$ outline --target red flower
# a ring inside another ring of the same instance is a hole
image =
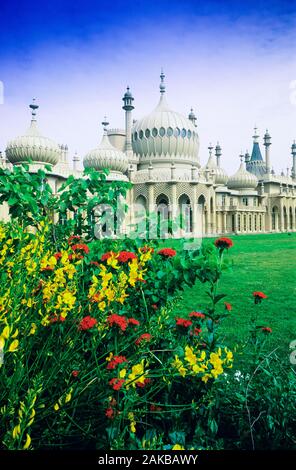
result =
[[[253,292],[253,296],[256,297],[263,299],[267,298],[267,297],[263,292],[257,291],[258,292]]]
[[[137,257],[134,253],[126,251],[121,251],[118,256],[118,261],[124,263],[125,263],[133,259],[137,259]]]
[[[125,331],[128,325],[128,321],[126,317],[115,314],[112,314],[107,317],[107,321],[110,327],[115,326],[119,327],[122,331]]]
[[[264,327],[260,329],[262,330],[262,332],[270,334],[268,333],[272,333],[272,329],[269,327]]]
[[[253,296],[255,301],[255,304],[258,304],[262,302],[262,300],[267,298],[267,297],[263,292],[257,291],[255,292],[253,292]]]
[[[125,356],[114,356],[108,364],[107,367],[108,370],[114,370],[117,366],[119,364],[123,364],[121,363],[127,362],[127,360]]]
[[[222,237],[215,240],[215,246],[221,250],[228,249],[232,247],[233,245],[233,243],[231,239],[224,237]]]
[[[151,307],[155,310],[159,309],[158,308],[157,304],[152,304],[152,306]]]
[[[63,322],[65,321],[65,317],[61,316],[56,315],[58,314],[53,314],[55,315],[51,316],[49,320],[51,324],[52,323]]]
[[[195,327],[191,333],[192,336],[198,336],[202,331],[202,329]]]
[[[169,257],[174,257],[176,254],[176,250],[169,248],[164,248],[160,250],[159,249],[158,254],[164,257],[171,258]]]
[[[139,344],[143,341],[150,342],[152,338],[152,337],[149,333],[145,333],[141,335],[135,342],[136,345],[141,345]]]
[[[79,370],[73,370],[72,372],[72,376],[75,378],[77,378],[79,374]]]
[[[79,330],[85,331],[90,329],[94,327],[97,323],[97,320],[94,318],[90,316],[85,316],[81,321],[78,328],[79,328]]]
[[[187,328],[191,326],[193,321],[182,318],[176,318],[176,326],[182,327],[183,328]]]
[[[109,259],[114,253],[111,251],[109,252],[108,252],[102,255],[101,257],[101,261],[103,262]]]
[[[109,385],[115,390],[117,391],[120,390],[123,385],[125,381],[124,379],[114,378],[109,381]]]
[[[71,248],[73,251],[77,251],[80,250],[84,252],[86,254],[90,253],[89,252],[89,249],[87,245],[85,244],[74,244],[76,245],[72,245]]]
[[[68,239],[68,243],[69,245],[73,244],[71,242],[75,240],[79,241],[81,238],[81,237],[77,235],[73,235],[69,237]]]
[[[154,253],[154,249],[153,248],[146,245],[145,246],[140,248],[139,250],[141,253],[145,253],[149,252]]]
[[[90,264],[95,265],[93,266],[99,267],[100,266],[98,262],[94,261],[91,261]]]
[[[110,407],[106,409],[105,414],[108,419],[114,419],[115,415],[113,408]]]
[[[54,254],[54,257],[58,260],[62,257],[62,253],[60,252],[58,252]]]
[[[145,377],[144,382],[136,382],[136,386],[140,388],[144,388],[147,384],[151,383],[151,379],[147,378],[146,379]]]
[[[140,324],[140,322],[134,318],[129,318],[128,320],[128,324],[130,325],[139,326]]]
[[[224,302],[225,308],[227,311],[231,311],[232,309],[232,305],[230,303],[226,302]]]
[[[191,312],[189,315],[189,317],[193,318],[197,318],[204,319],[205,317],[205,315],[203,313],[199,312]]]

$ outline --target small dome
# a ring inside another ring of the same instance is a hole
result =
[[[214,183],[217,184],[224,185],[226,184],[228,180],[228,176],[223,168],[219,167],[218,166],[215,159],[212,155],[211,152],[207,163],[205,167],[204,166],[204,171],[206,170],[210,170],[213,172],[214,176]]]
[[[258,180],[256,176],[245,169],[245,166],[243,161],[241,161],[240,167],[236,173],[228,179],[227,185],[229,189],[254,189],[256,188],[258,184]]]
[[[104,133],[100,145],[96,148],[90,151],[84,158],[83,163],[85,168],[93,168],[97,170],[109,169],[113,173],[121,174],[127,171],[128,165],[128,158],[124,153],[112,146],[107,135],[107,129],[104,129]]]
[[[30,127],[25,135],[16,138],[7,143],[6,154],[9,161],[14,164],[31,160],[35,163],[44,163],[54,165],[58,163],[61,152],[61,150],[57,143],[50,139],[41,135],[37,127],[37,123],[35,118],[36,114],[35,110],[39,108],[36,104],[29,105],[32,110],[32,118]]]

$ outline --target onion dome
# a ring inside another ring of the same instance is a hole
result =
[[[15,164],[23,162],[27,162],[31,160],[35,163],[42,163],[54,165],[59,161],[61,150],[57,143],[50,139],[41,135],[37,127],[36,116],[36,111],[39,107],[33,98],[33,102],[30,106],[32,113],[32,118],[30,127],[25,135],[15,138],[8,143],[6,150],[6,156],[11,163]]]
[[[229,189],[254,189],[256,188],[258,184],[258,180],[256,176],[245,169],[245,165],[243,161],[244,157],[245,156],[241,156],[241,163],[239,168],[237,172],[232,176],[228,179],[228,181],[227,185]]]
[[[204,170],[209,170],[213,173],[214,177],[214,183],[222,185],[226,184],[228,180],[228,176],[223,168],[220,167],[215,159],[212,154],[212,150],[213,148],[210,143],[208,148],[209,150],[209,158]],[[221,152],[221,148],[218,144],[215,149],[216,151],[216,158],[220,160]]]
[[[83,163],[85,168],[93,168],[97,170],[109,169],[111,173],[109,179],[115,178],[113,179],[127,179],[123,174],[127,170],[128,166],[128,158],[124,153],[112,146],[107,135],[107,126],[109,123],[105,120],[102,124],[104,128],[104,133],[100,145],[96,148],[90,151],[84,158]]]
[[[140,168],[148,167],[150,160],[159,167],[163,167],[170,166],[173,160],[176,164],[180,164],[190,167],[192,164],[200,166],[198,161],[199,139],[194,122],[182,115],[172,110],[167,103],[165,96],[164,76],[163,71],[160,76],[161,80],[160,87],[160,100],[157,106],[152,113],[134,123],[132,130],[132,147],[134,152],[139,158]]]

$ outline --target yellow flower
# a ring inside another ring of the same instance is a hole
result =
[[[119,378],[124,378],[126,375],[126,371],[127,373],[126,369],[121,369],[123,370],[120,370],[119,374]]]
[[[28,449],[31,443],[31,438],[29,434],[27,432],[26,437],[26,441],[23,447],[24,450]]]
[[[128,413],[128,418],[130,421],[130,429],[132,433],[135,433],[136,431],[136,422],[134,418],[134,414],[131,412]]]
[[[175,444],[172,448],[172,450],[185,450],[185,448],[179,444]]]
[[[187,370],[184,366],[182,362],[176,354],[175,359],[171,365],[176,369],[178,370],[179,374],[183,377],[187,376],[186,375]]]
[[[5,326],[3,330],[1,335],[4,339],[8,339],[9,337],[10,330],[9,326]]]
[[[8,349],[9,352],[13,352],[17,351],[18,345],[19,347],[19,341],[17,340],[13,340]]]
[[[128,376],[129,383],[126,388],[129,388],[130,384],[131,385],[134,387],[136,387],[136,382],[145,383],[145,380],[147,373],[145,373],[144,368],[144,358],[141,362],[133,366],[132,369],[131,373]]]
[[[193,349],[188,346],[186,346],[185,349],[185,360],[192,366],[196,364],[197,362],[197,358],[193,351]]]
[[[67,403],[71,400],[72,396],[72,388],[66,395],[65,399],[65,403]]]
[[[29,335],[34,335],[37,329],[37,327],[36,323],[32,323],[31,325],[31,329],[30,330]]]
[[[57,402],[54,406],[54,410],[57,411],[58,411],[60,407],[58,403]]]
[[[20,425],[19,424],[15,426],[12,432],[12,436],[14,440],[15,439],[19,436],[21,431],[20,429]]]

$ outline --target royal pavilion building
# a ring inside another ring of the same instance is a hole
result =
[[[137,220],[136,208],[140,208],[148,214],[157,213],[160,206],[168,220],[175,220],[185,207],[185,221],[179,231],[175,232],[174,236],[211,236],[221,234],[273,232],[285,232],[296,231],[296,142],[291,145],[291,171],[277,175],[273,171],[270,158],[271,137],[267,130],[263,138],[264,157],[261,152],[258,132],[255,127],[252,153],[241,155],[239,167],[233,175],[228,175],[223,168],[222,150],[218,142],[216,146],[208,145],[209,154],[206,162],[202,163],[199,156],[199,137],[196,117],[192,109],[187,117],[172,110],[166,99],[165,76],[161,72],[160,97],[158,104],[151,113],[138,120],[133,120],[134,98],[129,87],[123,97],[123,109],[125,113],[125,129],[110,129],[106,118],[103,123],[103,133],[101,141],[97,148],[89,151],[83,158],[84,168],[93,168],[99,171],[107,168],[109,172],[107,179],[111,181],[130,181],[132,186],[127,195],[128,211],[124,227],[127,233]],[[70,164],[67,145],[59,145],[41,134],[36,118],[37,105],[34,101],[30,106],[32,113],[31,123],[26,133],[7,143],[6,151],[1,153],[1,167],[9,167],[31,160],[30,168],[32,172],[45,165],[51,164],[52,170],[48,175],[48,181],[55,193],[63,182],[71,173],[76,177],[82,177],[79,157],[75,153]],[[7,219],[8,209],[3,204],[0,208],[0,218]]]

